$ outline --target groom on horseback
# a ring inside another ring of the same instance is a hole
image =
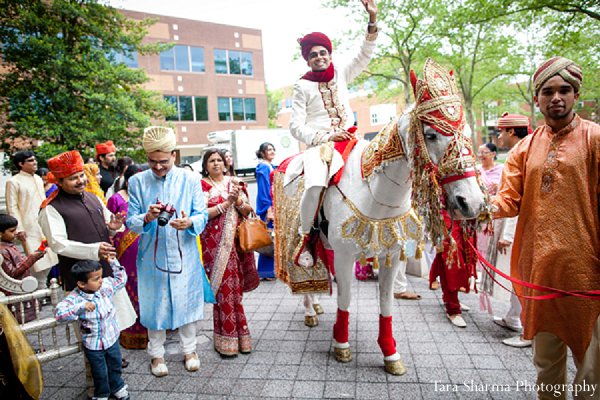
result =
[[[349,65],[340,68],[334,67],[331,56],[332,46],[330,39],[323,33],[313,32],[298,40],[301,47],[302,55],[310,69],[294,86],[293,95],[292,116],[289,128],[295,138],[308,146],[304,154],[291,161],[286,176],[286,184],[300,174],[304,173],[304,191],[300,204],[301,233],[305,246],[321,204],[322,193],[330,181],[343,167],[345,161],[343,155],[349,153],[346,148],[356,143],[354,115],[350,107],[347,84],[359,75],[368,64],[374,52],[377,35],[377,7],[374,0],[360,0],[369,16],[368,30],[360,50]],[[313,256],[305,249],[298,258],[298,263],[302,266],[309,267],[314,264]]]

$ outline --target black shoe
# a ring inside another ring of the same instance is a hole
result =
[[[126,359],[122,358],[122,365],[121,363],[122,369],[123,369],[128,367],[129,363]]]

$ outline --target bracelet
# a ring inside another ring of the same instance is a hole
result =
[[[218,204],[216,205],[217,211],[219,215],[224,213],[224,210],[221,204]]]
[[[247,203],[243,202],[238,206],[235,206],[236,209],[241,211],[244,208],[246,204]]]
[[[374,22],[368,22],[368,26],[371,27],[375,27],[377,26],[377,22],[376,21]]]

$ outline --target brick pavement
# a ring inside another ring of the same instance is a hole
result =
[[[464,329],[454,327],[447,320],[442,306],[441,291],[429,291],[425,279],[409,276],[409,290],[415,290],[423,296],[421,301],[395,300],[393,320],[397,348],[408,370],[404,376],[392,376],[384,372],[382,355],[376,342],[378,326],[378,291],[376,282],[353,282],[353,296],[350,311],[350,342],[354,356],[349,364],[338,363],[330,351],[332,344],[332,328],[336,311],[335,296],[321,296],[321,302],[325,309],[318,326],[311,329],[304,326],[301,297],[290,295],[286,286],[279,282],[262,282],[258,289],[244,297],[244,305],[253,339],[254,351],[249,355],[241,355],[232,359],[222,359],[212,348],[212,307],[206,307],[206,319],[198,323],[200,371],[189,374],[183,367],[182,356],[177,349],[177,335],[168,335],[166,360],[171,375],[158,379],[150,375],[148,355],[143,351],[124,350],[124,355],[131,363],[124,371],[124,378],[130,389],[132,399],[196,399],[307,398],[411,399],[534,399],[533,393],[516,390],[517,381],[535,382],[535,372],[531,360],[531,350],[510,348],[501,343],[501,339],[511,336],[511,332],[495,325],[488,314],[479,311],[478,298],[476,294],[461,294],[461,301],[471,307],[471,311],[463,313],[468,326]],[[42,399],[86,399],[82,353],[43,364],[45,384]],[[496,313],[506,311],[507,304],[494,302]],[[573,362],[569,359],[570,380],[573,376]]]

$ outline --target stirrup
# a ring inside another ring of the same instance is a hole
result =
[[[298,257],[298,265],[304,268],[309,268],[314,266],[314,261],[313,257],[310,252],[311,251],[305,250],[303,250]]]

